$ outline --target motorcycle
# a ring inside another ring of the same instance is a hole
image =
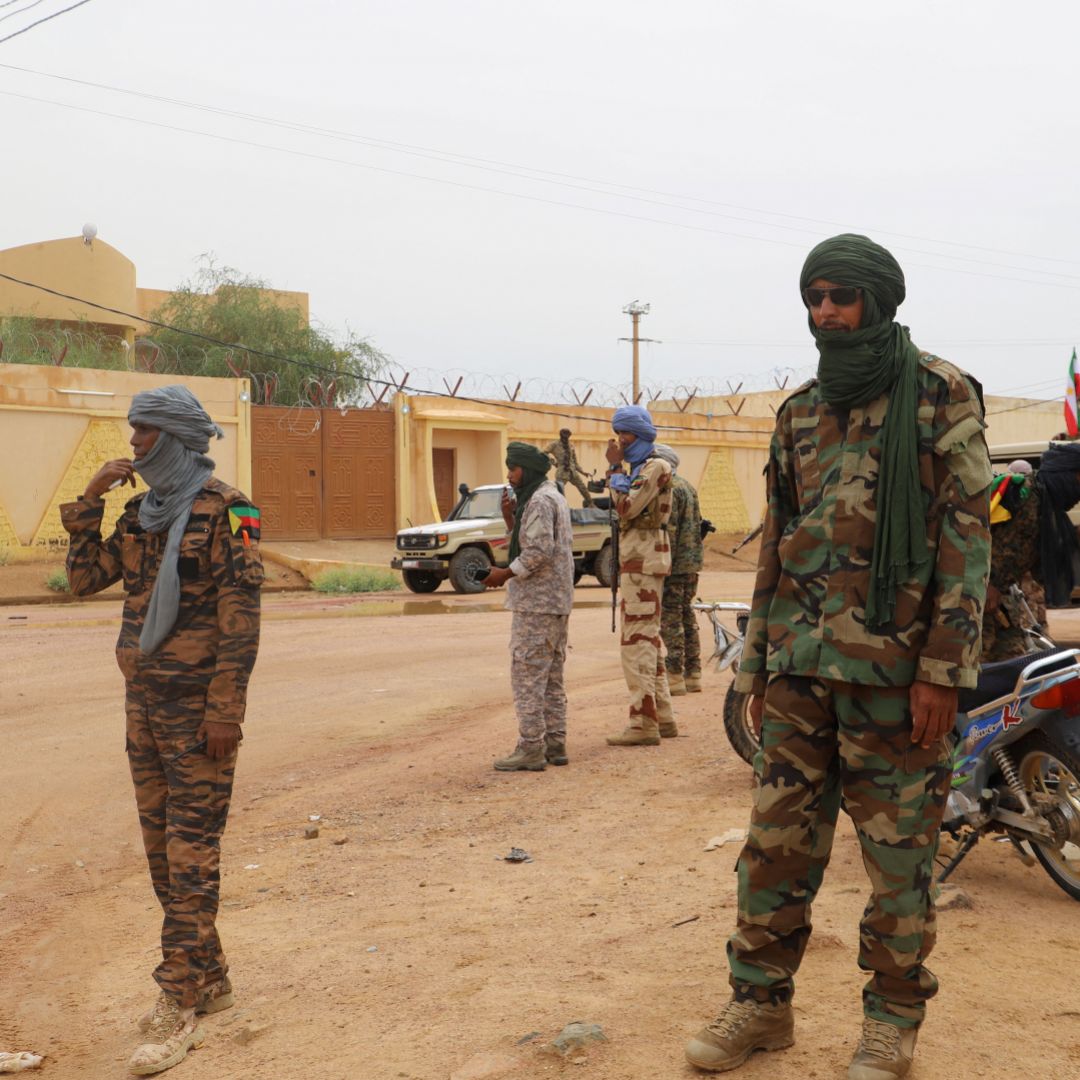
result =
[[[1025,842],[1051,879],[1071,897],[1080,901],[1080,649],[1048,650],[983,666],[977,687],[960,691],[952,764],[953,774],[942,829],[959,841],[959,846],[937,879],[944,883],[983,835],[992,832],[1002,833],[1028,862]]]
[[[1035,865],[1024,844],[1055,883],[1072,898],[1080,901],[1080,649],[1060,649],[1033,627],[1027,641],[1044,647],[1027,655],[982,666],[976,688],[960,690],[955,725],[951,783],[942,828],[958,845],[939,875],[938,884],[947,880],[983,835],[997,833],[1010,842],[1027,865]],[[728,603],[699,603],[693,607],[707,613],[714,628],[718,669],[737,668],[749,612],[747,605]],[[724,704],[724,725],[729,741],[741,758],[751,764],[760,743],[749,722],[749,696],[728,687]],[[718,612],[735,609],[737,633],[721,624]]]

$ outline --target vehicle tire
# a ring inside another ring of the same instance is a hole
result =
[[[448,576],[454,591],[460,593],[478,593],[484,591],[485,586],[476,576],[479,571],[489,569],[493,563],[483,548],[473,547],[465,547],[460,550],[450,559]]]
[[[1080,819],[1080,758],[1059,746],[1041,732],[1035,732],[1022,740],[1012,749],[1020,779],[1035,807],[1045,807],[1048,802],[1055,802],[1064,809],[1050,810],[1050,816],[1055,819],[1069,838],[1060,848],[1029,839],[1029,843],[1036,857],[1053,881],[1073,899],[1080,900],[1080,830],[1077,824]]]
[[[614,564],[612,545],[609,539],[595,557],[592,571],[603,588],[610,588],[616,571]]]
[[[759,746],[759,741],[752,730],[748,708],[751,695],[736,691],[732,683],[728,688],[724,699],[723,720],[725,731],[732,746],[738,755],[746,762],[752,765]]]
[[[573,584],[577,586],[584,573],[584,567],[581,562],[575,561],[574,565]]]
[[[411,569],[404,569],[402,573],[404,583],[410,591],[420,594],[430,593],[437,590],[443,579],[440,575],[430,571]]]

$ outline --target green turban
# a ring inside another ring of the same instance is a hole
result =
[[[518,441],[512,441],[507,444],[506,463],[508,467],[521,467],[526,470],[544,474],[550,469],[551,463],[550,458],[543,452],[529,443]]]
[[[821,242],[807,255],[800,277],[800,292],[817,279],[862,288],[863,312],[859,328],[853,331],[819,330],[809,315],[809,323],[819,351],[818,375],[822,396],[829,405],[841,409],[860,407],[886,394],[889,398],[882,435],[874,542],[866,609],[867,625],[878,631],[894,619],[896,586],[909,578],[929,557],[918,467],[918,351],[907,330],[893,319],[906,294],[903,271],[891,253],[862,234],[842,234]]]
[[[526,504],[538,487],[545,481],[547,473],[551,466],[551,460],[546,454],[531,444],[520,441],[512,441],[507,444],[506,463],[507,467],[521,467],[523,471],[522,483],[514,487],[516,502],[514,522],[509,545],[509,559],[512,563],[520,553],[519,535],[522,517]]]

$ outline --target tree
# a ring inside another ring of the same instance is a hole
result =
[[[254,400],[287,405],[302,403],[359,403],[368,378],[375,376],[387,365],[387,357],[368,341],[349,332],[338,341],[325,329],[311,326],[300,309],[279,298],[266,281],[215,264],[211,257],[203,256],[203,263],[192,279],[181,284],[150,317],[177,329],[151,328],[151,337],[136,344],[137,367],[149,366],[188,375],[232,377],[238,374],[252,377]],[[226,344],[217,345],[180,331],[192,331]],[[158,349],[166,362],[158,368],[154,350]],[[252,349],[286,359],[274,359],[255,354]]]

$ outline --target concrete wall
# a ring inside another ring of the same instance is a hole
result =
[[[225,438],[213,444],[210,452],[221,480],[251,492],[250,387],[246,379],[187,378],[87,369],[68,369],[36,365],[0,364],[0,547],[27,558],[66,547],[67,535],[60,525],[58,506],[81,495],[89,479],[107,459],[130,456],[129,429],[126,418],[132,396],[138,391],[178,382],[187,385],[225,432]],[[105,523],[110,528],[133,490],[129,487],[108,494]]]

